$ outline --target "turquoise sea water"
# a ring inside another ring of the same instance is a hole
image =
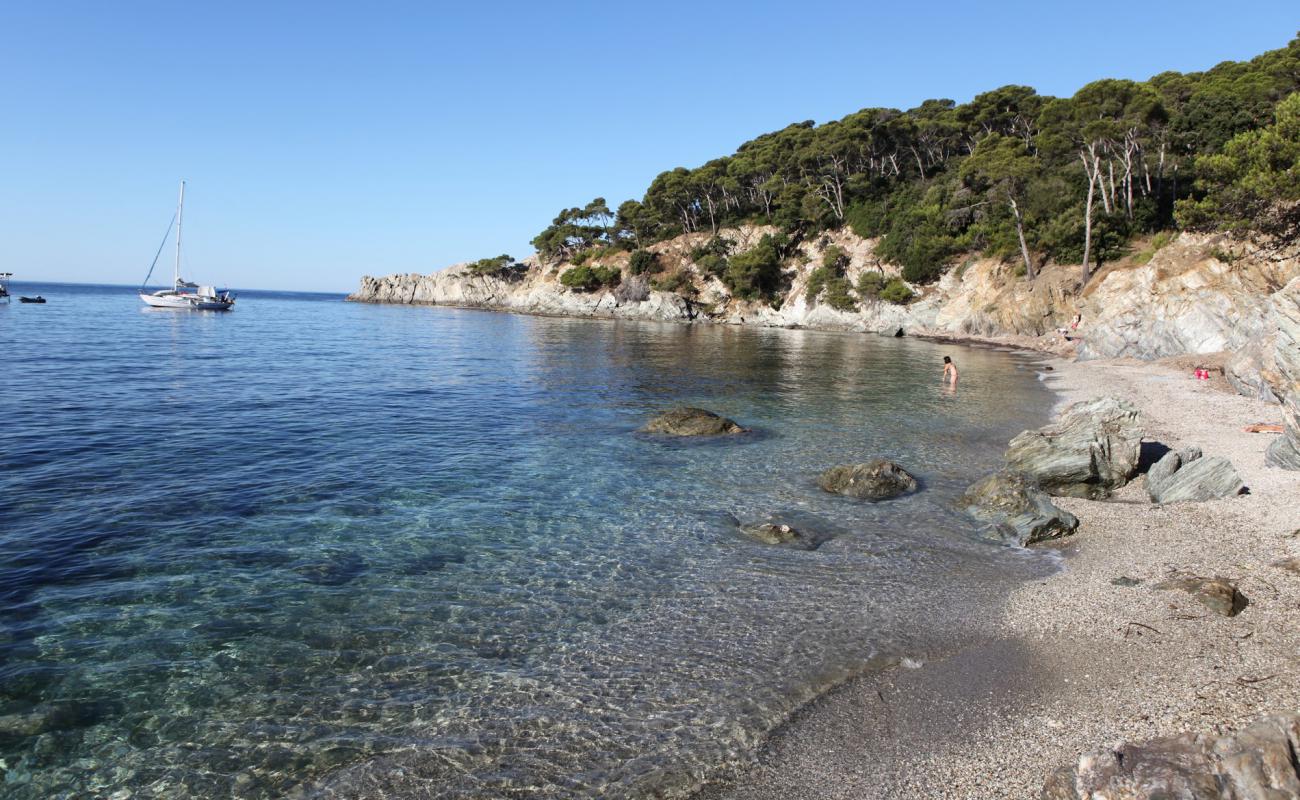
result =
[[[852,334],[547,319],[446,309],[354,305],[323,295],[244,293],[231,314],[145,311],[130,288],[27,284],[14,291],[47,296],[47,306],[0,306],[0,794],[10,797],[665,797],[687,792],[714,769],[749,758],[762,735],[819,690],[872,664],[924,653],[990,609],[1009,584],[1048,569],[1041,557],[983,543],[951,503],[964,487],[994,466],[1008,437],[1045,419],[1050,400],[1027,361],[1008,353]],[[896,459],[923,479],[923,492],[875,506],[821,493],[814,479],[824,467],[880,455]],[[635,433],[654,412],[683,402],[709,407],[755,430],[727,441],[672,442]],[[766,546],[743,537],[734,524],[775,518],[836,535],[816,552]],[[963,371],[959,390],[948,394],[938,383],[942,355],[952,355]]]

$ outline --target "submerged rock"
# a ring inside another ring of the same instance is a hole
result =
[[[888,499],[916,491],[919,485],[916,478],[896,463],[883,459],[874,459],[868,463],[836,466],[819,475],[818,484],[824,491],[872,501]]]
[[[785,523],[770,522],[756,525],[743,525],[739,527],[747,536],[764,543],[774,545],[788,545],[794,548],[812,551],[816,549],[833,537],[827,534],[795,528]]]
[[[1008,470],[1026,475],[1048,494],[1081,497],[1092,499],[1105,498],[1114,489],[1125,485],[1136,472],[1138,467],[1142,434],[1138,425],[1139,411],[1131,404],[1112,396],[1072,404],[1062,413],[1056,422],[1035,431],[1025,431],[1011,440],[1005,455]]]
[[[1300,715],[1292,713],[1265,718],[1236,733],[1223,735],[1188,734],[1115,747],[1082,755],[1075,765],[1058,770],[1049,777],[1042,791],[1041,800],[1149,800],[1183,798],[1190,800],[1238,800],[1300,797],[1300,767],[1294,755],[1300,751]]]
[[[964,511],[979,520],[989,524],[988,532],[1002,542],[1022,546],[1070,535],[1077,529],[1079,522],[1075,516],[1053,504],[1047,494],[1042,491],[1031,478],[1019,473],[1001,471],[987,477],[968,488],[959,501]]]
[[[688,407],[678,407],[670,410],[654,418],[642,428],[642,432],[678,436],[711,436],[743,433],[747,430],[732,420],[703,409]]]
[[[1229,617],[1238,615],[1250,602],[1229,579],[1221,577],[1209,578],[1191,575],[1179,575],[1156,584],[1155,588],[1163,590],[1180,590],[1190,594],[1209,609],[1222,616]]]
[[[1202,458],[1200,448],[1192,447],[1166,453],[1147,473],[1147,490],[1151,501],[1162,504],[1180,502],[1200,502],[1239,494],[1245,487],[1237,471],[1227,459],[1219,457]]]

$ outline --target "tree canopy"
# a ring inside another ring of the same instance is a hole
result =
[[[979,95],[966,104],[935,98],[909,110],[867,108],[828,123],[799,122],[744,143],[734,153],[693,168],[678,167],[657,175],[641,199],[627,200],[612,213],[603,198],[561,212],[533,242],[545,260],[559,261],[594,248],[640,249],[683,233],[711,232],[744,223],[772,224],[793,241],[846,225],[864,237],[878,237],[879,256],[902,266],[906,279],[921,283],[936,278],[959,253],[978,252],[1022,259],[1031,278],[1037,262],[1084,263],[1084,271],[1123,252],[1132,236],[1181,226],[1279,232],[1295,229],[1296,174],[1293,163],[1298,100],[1283,100],[1300,89],[1299,39],[1245,62],[1226,62],[1200,73],[1165,72],[1144,81],[1105,79],[1088,84],[1067,99],[1042,96],[1029,86],[1009,85]],[[777,284],[770,261],[780,250],[770,240],[753,255],[706,254],[712,269],[742,294],[767,295]]]

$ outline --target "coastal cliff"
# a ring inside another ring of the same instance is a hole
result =
[[[972,256],[927,287],[903,282],[901,269],[876,257],[876,243],[844,229],[801,244],[787,260],[780,294],[770,302],[735,297],[721,280],[700,267],[691,254],[711,239],[706,233],[681,236],[652,246],[660,270],[654,275],[631,275],[626,252],[613,253],[590,262],[618,272],[617,286],[579,292],[562,285],[560,277],[576,266],[568,262],[545,264],[535,255],[504,274],[478,274],[466,263],[432,273],[364,277],[350,300],[360,302],[441,305],[534,314],[715,324],[735,324],[891,333],[902,327],[909,334],[955,337],[1034,337],[1036,346],[1061,352],[1076,346],[1079,358],[1135,357],[1146,360],[1188,354],[1243,353],[1230,365],[1229,376],[1243,393],[1272,397],[1271,338],[1275,333],[1270,296],[1300,274],[1300,258],[1274,258],[1220,235],[1181,234],[1170,242],[1110,264],[1083,287],[1078,265],[1048,265],[1030,282],[1014,262]],[[857,288],[834,300],[808,288],[831,249],[842,255],[844,284]],[[880,276],[874,285],[896,279],[914,294],[908,302],[897,303],[870,296],[862,279],[871,272]],[[773,229],[765,225],[720,230],[719,237],[735,243],[737,252],[746,252]],[[1078,330],[1062,334],[1077,312],[1083,320]]]

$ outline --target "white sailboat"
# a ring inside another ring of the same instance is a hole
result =
[[[177,233],[173,284],[172,288],[149,293],[142,287],[139,295],[142,301],[150,307],[160,308],[200,310],[229,310],[234,306],[235,298],[229,291],[219,292],[212,286],[195,284],[182,279],[180,273],[183,213],[185,182],[181,181],[175,222]],[[152,264],[145,281],[146,286],[153,270]],[[158,262],[155,255],[154,266]]]

